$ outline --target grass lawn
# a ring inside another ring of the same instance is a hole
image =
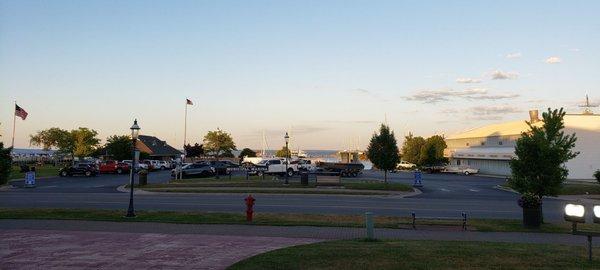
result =
[[[576,183],[570,182],[564,184],[559,194],[560,195],[596,195],[600,194],[600,184],[592,183]],[[500,186],[507,188],[512,188],[506,183]]]
[[[290,247],[263,253],[236,263],[227,269],[231,270],[252,269],[373,269],[381,270],[390,269],[598,269],[600,265],[600,248],[594,248],[594,262],[587,262],[587,253],[585,247],[578,247],[548,244],[532,244],[476,242],[442,241],[377,241],[345,240],[319,243]]]
[[[0,208],[0,219],[56,219],[79,220],[114,221],[123,222],[152,222],[198,224],[247,224],[244,213],[187,212],[165,211],[137,211],[137,217],[133,219],[124,218],[125,210],[120,211],[112,210],[62,209],[34,209]],[[364,215],[336,215],[265,213],[255,213],[254,220],[251,224],[258,225],[289,226],[319,226],[342,227],[364,227]],[[526,232],[570,233],[570,223],[563,222],[558,224],[545,224],[538,230],[523,228],[520,220],[485,219],[473,219],[468,221],[469,228],[479,231]],[[409,217],[375,216],[375,226],[379,228],[407,228],[411,221]],[[426,219],[417,221],[417,228],[426,229],[427,226],[459,226],[461,222],[457,221]],[[579,224],[581,230],[593,230],[598,225],[588,224]]]
[[[57,176],[59,171],[62,167],[60,166],[53,166],[50,164],[46,164],[42,166],[35,166],[36,168],[36,177]],[[18,179],[24,179],[25,175],[25,173],[21,173],[19,167],[17,166],[12,166],[11,175],[10,173],[9,179],[13,180]]]
[[[570,183],[566,183],[568,184],[564,184],[560,195],[572,195],[593,194],[600,194],[600,184],[594,183],[576,183],[578,184]]]
[[[211,178],[201,178],[178,180],[174,180],[167,184],[151,184],[144,186],[144,190],[152,190],[170,192],[213,192],[209,190],[203,190],[200,188],[209,187],[213,188],[218,187],[239,187],[250,188],[247,190],[242,190],[239,192],[260,192],[259,188],[316,188],[315,182],[310,182],[308,186],[302,186],[298,181],[291,181],[289,185],[284,185],[282,180],[274,180],[267,177],[263,180],[262,178],[255,176],[251,176],[248,181],[242,176],[232,176],[231,180],[227,175],[219,179]],[[399,183],[390,183],[386,184],[377,180],[366,180],[342,179],[343,188],[349,190],[371,190],[394,191],[410,192],[413,190],[411,186]],[[333,190],[319,191],[319,193],[327,193],[336,194],[341,192]],[[292,193],[301,193],[299,190]],[[271,191],[275,193],[282,193],[281,192]],[[182,188],[191,188],[186,190]]]

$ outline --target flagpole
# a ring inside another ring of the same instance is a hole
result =
[[[187,140],[187,110],[188,106],[187,99],[186,100],[185,107],[185,111],[184,128],[184,154],[186,154],[185,151],[185,147]]]
[[[14,111],[13,112],[13,127],[12,138],[12,142],[11,147],[14,149],[15,130],[16,126],[16,115],[15,111]],[[16,110],[16,101],[15,99],[14,104],[15,104],[14,109],[15,110]]]

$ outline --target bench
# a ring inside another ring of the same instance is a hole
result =
[[[461,217],[419,217],[420,219],[424,219],[424,220],[428,219],[433,220],[454,220],[458,221],[456,225],[461,226],[463,231],[467,231],[467,216],[465,212],[461,212]],[[415,212],[411,212],[412,220],[412,228],[416,230],[417,217],[416,216]]]
[[[334,186],[341,185],[341,181],[340,174],[338,173],[317,173],[319,174],[315,174],[316,180],[316,185],[319,186]]]

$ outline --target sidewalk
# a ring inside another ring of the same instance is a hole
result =
[[[58,220],[0,220],[0,230],[43,230],[76,231],[126,232],[147,233],[219,235],[228,236],[263,237],[279,237],[327,240],[365,238],[365,230],[361,228],[327,227],[295,226],[273,226],[210,224],[180,224],[133,222],[113,222]],[[376,239],[432,240],[475,241],[529,243],[574,245],[585,246],[587,242],[586,237],[566,234],[531,233],[506,232],[435,231],[375,228]],[[600,246],[599,242],[595,241],[594,246]]]

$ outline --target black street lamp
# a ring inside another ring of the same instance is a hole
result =
[[[289,154],[290,152],[288,147],[289,141],[289,136],[287,132],[286,132],[284,137],[285,141],[285,148],[286,152],[285,155],[286,159],[285,170],[285,184],[287,185],[289,184],[288,175],[288,168],[289,158],[288,160]]]
[[[132,165],[130,169],[130,198],[128,210],[126,216],[127,217],[136,217],[135,213],[133,203],[134,176],[136,167],[136,142],[138,138],[140,128],[137,123],[137,119],[135,119],[133,124],[130,129],[131,129],[132,145],[132,154],[133,156],[132,161]]]

